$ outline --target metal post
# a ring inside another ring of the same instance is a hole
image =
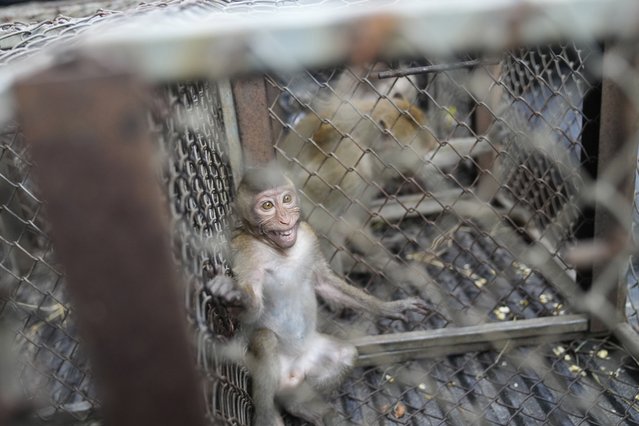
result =
[[[240,139],[243,149],[245,166],[249,167],[266,164],[274,159],[272,134],[268,112],[268,104],[265,83],[263,76],[249,78],[232,81],[232,87],[236,109]]]
[[[83,337],[83,347],[89,354],[100,394],[106,425],[204,425],[203,401],[195,368],[195,358],[187,332],[185,315],[179,301],[178,279],[170,251],[168,226],[157,178],[151,167],[153,154],[146,126],[140,85],[127,74],[113,71],[87,60],[78,60],[29,77],[18,83],[15,90],[21,122],[36,166],[35,172],[45,204],[57,258],[65,271],[74,314]]]

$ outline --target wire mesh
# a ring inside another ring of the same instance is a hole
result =
[[[208,416],[214,421],[225,420],[234,424],[249,424],[251,404],[248,392],[248,377],[245,369],[216,359],[214,345],[218,340],[232,338],[237,324],[222,303],[208,291],[206,283],[217,274],[230,274],[228,246],[231,217],[231,203],[234,193],[233,180],[228,157],[224,124],[217,86],[206,81],[175,84],[158,91],[157,99],[160,105],[153,116],[153,130],[161,150],[166,151],[163,157],[170,160],[165,170],[165,182],[175,224],[175,246],[178,262],[186,274],[186,307],[196,331],[198,360],[205,373],[205,390],[207,397]]]
[[[575,198],[583,186],[579,174],[580,168],[587,160],[588,153],[581,147],[581,135],[587,122],[594,121],[598,117],[586,117],[583,108],[584,96],[593,88],[586,75],[585,66],[590,50],[567,45],[552,49],[532,49],[516,53],[510,57],[504,67],[505,107],[504,126],[512,126],[509,130],[511,136],[504,149],[509,153],[503,157],[504,181],[510,184],[497,197],[510,198],[509,207],[516,209],[524,202],[524,210],[529,213],[526,222],[540,229],[540,237],[548,240],[558,248],[568,239],[580,214]],[[526,140],[516,140],[524,134],[552,142],[554,146],[547,142],[543,146],[530,148]]]
[[[588,213],[584,209],[585,169],[593,154],[582,145],[583,132],[600,118],[585,111],[586,98],[598,88],[587,65],[594,48],[568,45],[507,51],[499,62],[491,58],[458,58],[415,77],[404,76],[415,67],[430,69],[421,62],[375,64],[267,77],[273,93],[270,113],[277,131],[275,148],[279,159],[293,173],[305,199],[308,220],[320,233],[325,254],[350,282],[384,299],[416,294],[432,302],[433,312],[428,316],[411,315],[405,323],[383,320],[372,323],[358,313],[327,312],[326,330],[346,338],[358,336],[564,315],[576,312],[563,290],[513,251],[512,239],[543,244],[575,284],[576,272],[561,255],[574,243]],[[356,371],[338,400],[344,416],[359,424],[386,423],[412,424],[533,423],[569,424],[587,421],[600,424],[634,422],[635,411],[623,402],[633,393],[618,377],[635,368],[633,360],[625,358],[627,370],[610,369],[611,341],[575,341],[570,344],[499,350]],[[415,131],[408,139],[398,117],[389,123],[380,111],[389,101],[400,116],[406,116],[428,133],[426,137]],[[406,269],[421,267],[420,282],[412,282],[392,267],[395,261]],[[486,139],[478,129],[480,103],[491,115]],[[353,230],[369,233],[365,244],[339,223],[351,214]],[[476,211],[487,204],[499,220],[487,223]],[[422,122],[404,101],[408,99],[430,119]],[[388,150],[388,144],[410,152],[410,160]],[[435,147],[419,145],[419,138],[435,138]],[[489,87],[488,93],[477,94],[477,80]],[[489,180],[489,199],[483,198],[483,180]],[[437,283],[439,294],[428,287],[429,276]],[[401,75],[392,79],[379,79],[381,73]],[[350,185],[348,175],[354,173],[360,182]],[[411,164],[408,171],[402,170],[402,160]],[[330,197],[349,199],[344,203],[334,202]],[[380,246],[385,251],[381,261],[377,258]],[[350,121],[344,122],[340,116],[351,113]]]
[[[233,335],[235,325],[223,306],[208,293],[204,284],[214,275],[228,270],[226,247],[230,207],[233,191],[233,182],[225,146],[225,133],[216,85],[201,81],[174,84],[156,89],[149,116],[149,123],[163,163],[163,180],[174,224],[176,261],[185,273],[185,305],[196,333],[198,363],[202,369],[209,410],[208,415],[212,422],[223,420],[233,424],[249,424],[251,402],[247,392],[248,382],[247,372],[236,365],[216,361],[211,348],[214,340]],[[19,127],[13,124],[4,129],[0,146],[2,200],[0,204],[2,253],[2,338],[16,350],[3,359],[3,397],[17,407],[33,408],[37,416],[52,422],[90,421],[95,419],[100,406],[94,390],[89,364],[80,346],[72,314],[72,308],[64,289],[64,275],[55,261],[42,211],[43,207],[31,178],[32,164]],[[3,51],[0,55],[1,64],[11,63],[40,51],[78,40],[77,35],[96,28],[99,24],[119,19],[120,11],[102,11],[86,18],[60,17],[36,24],[11,23],[3,26]],[[134,13],[143,13],[170,5],[164,2],[138,7]],[[171,2],[178,7],[183,2]]]
[[[371,319],[356,312],[322,308],[321,329],[343,338],[566,315],[576,311],[544,273],[511,250],[512,240],[542,243],[575,282],[575,274],[560,253],[574,241],[583,217],[583,166],[592,159],[582,145],[585,129],[598,118],[584,113],[584,99],[596,88],[587,67],[592,48],[566,44],[560,46],[514,50],[497,57],[435,58],[266,75],[277,155],[293,172],[305,197],[307,217],[323,238],[323,249],[331,265],[351,283],[385,300],[418,294],[432,305],[430,315],[410,314],[407,321]],[[629,424],[638,422],[636,363],[612,338],[574,340],[561,344],[542,344],[517,348],[499,345],[493,350],[355,370],[332,400],[338,412],[356,424],[581,424]],[[193,327],[210,421],[231,424],[251,424],[250,378],[244,368],[216,360],[213,345],[232,336],[237,325],[227,307],[208,292],[206,283],[217,274],[230,274],[227,246],[232,219],[233,183],[218,85],[209,81],[176,82],[157,89],[149,121],[163,164],[163,180],[174,225],[176,260],[185,274],[185,308]],[[32,167],[17,126],[5,127],[0,144],[0,210],[1,326],[19,355],[14,382],[3,384],[2,391],[12,388],[36,401],[41,418],[62,412],[82,421],[99,409],[88,366],[72,320],[72,307],[64,293],[64,276],[55,263],[40,200],[29,175]],[[117,12],[104,11],[82,19],[61,17],[34,25],[15,23],[2,26],[0,63],[5,64],[74,39],[75,35],[121,15]],[[175,2],[142,5],[135,13],[148,13],[171,5],[193,17],[202,11],[258,13],[284,7],[358,6],[357,2]],[[637,328],[637,277],[634,262],[628,271],[629,295],[625,313]],[[404,69],[446,63],[446,70],[380,79],[380,71]],[[483,207],[500,221],[484,222]],[[481,130],[481,115],[487,111],[491,122]],[[340,174],[323,173],[324,167],[335,167]],[[303,127],[310,118],[317,121],[312,129]],[[474,59],[473,66],[456,65]],[[362,240],[352,229],[366,234]]]
[[[487,64],[472,70],[465,69],[384,80],[375,77],[390,65],[378,63],[364,69],[340,69],[267,79],[277,92],[270,110],[275,122],[281,129],[275,146],[282,162],[290,168],[306,197],[309,221],[326,241],[324,253],[346,277],[370,290],[388,296],[379,283],[385,279],[399,291],[420,291],[431,276],[443,294],[435,300],[434,314],[411,325],[409,329],[429,329],[488,320],[519,319],[568,313],[568,308],[551,285],[520,259],[516,259],[494,233],[482,227],[469,212],[484,203],[475,192],[483,172],[489,171],[499,183],[495,196],[494,212],[534,239],[548,241],[554,254],[571,239],[570,231],[581,214],[575,199],[579,189],[580,135],[584,119],[580,101],[590,86],[581,73],[580,57],[570,64],[578,71],[564,70],[565,53],[539,55],[544,66],[534,63],[535,52],[524,51],[520,54],[505,54],[496,76]],[[478,108],[476,96],[471,89],[472,80],[483,79],[495,96],[503,97],[491,112],[496,118],[488,141],[472,125]],[[371,232],[364,244],[355,235],[343,237],[343,217],[358,231]],[[486,170],[479,162],[486,156],[499,157],[499,165]],[[540,138],[557,138],[555,146],[530,143],[531,135]],[[414,267],[422,278],[406,277],[400,269]],[[354,123],[343,123],[337,114],[354,114]],[[429,119],[415,128],[418,112]],[[387,106],[398,117],[388,124]],[[311,130],[305,128],[312,119],[322,123]],[[558,89],[546,81],[562,81]],[[554,160],[562,149],[564,162]],[[401,122],[403,115],[414,123]],[[426,299],[434,295],[421,293]]]
[[[7,335],[7,342],[14,342],[18,359],[18,365],[12,365],[7,359],[5,382],[17,398],[23,391],[45,408],[39,412],[45,418],[53,414],[52,407],[82,419],[95,409],[96,401],[86,357],[79,349],[79,342],[72,318],[72,310],[64,289],[64,277],[55,260],[42,211],[42,205],[30,175],[32,167],[21,133],[15,124],[5,128],[1,145],[2,208],[0,212],[2,235],[2,297],[1,306],[3,325],[14,333],[13,337]]]
[[[345,416],[358,424],[407,424],[414,425],[449,424],[578,424],[585,422],[596,424],[632,424],[637,421],[637,411],[632,400],[636,393],[635,381],[632,377],[636,370],[636,363],[610,339],[594,340],[590,339],[554,345],[544,345],[533,348],[506,348],[505,352],[487,351],[389,366],[385,369],[372,369],[356,371],[342,388],[338,408]]]

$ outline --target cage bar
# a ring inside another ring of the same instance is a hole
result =
[[[127,425],[155,424],[160,425],[204,424],[203,409],[185,323],[178,300],[178,279],[171,265],[167,224],[161,212],[160,194],[151,166],[151,144],[145,128],[141,86],[129,74],[119,73],[91,61],[80,61],[27,78],[16,87],[20,117],[33,158],[38,165],[36,174],[45,201],[58,256],[68,277],[67,284],[75,303],[76,316],[101,387],[105,421],[112,424]],[[117,226],[108,226],[117,219]]]

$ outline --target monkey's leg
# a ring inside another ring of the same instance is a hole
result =
[[[337,414],[323,398],[338,387],[352,369],[357,355],[356,347],[328,336],[317,333],[308,338],[305,353],[286,367],[288,374],[298,386],[285,387],[280,393],[278,400],[287,411],[316,425],[344,425],[349,423]],[[297,375],[303,374],[304,381],[300,384]],[[283,379],[283,383],[287,380]]]
[[[317,426],[324,426],[325,423],[323,419],[330,410],[330,405],[326,403],[320,395],[314,390],[310,384],[306,382],[302,382],[294,388],[287,388],[278,392],[277,401],[283,409],[292,415],[300,418]]]
[[[252,396],[255,409],[254,426],[284,426],[284,423],[275,405],[275,397],[280,385],[280,376],[281,372],[280,361],[277,349],[278,343],[276,335],[270,330],[266,329],[259,329],[252,334],[249,344],[249,367],[253,378],[252,385]]]
[[[304,357],[300,359],[300,363],[306,372],[306,381],[317,391],[324,395],[328,394],[339,386],[351,371],[357,357],[357,349],[352,345],[329,336],[318,333],[313,338],[311,347],[312,351],[309,350]]]
[[[362,254],[361,260],[375,271],[382,272],[390,283],[409,293],[417,291],[420,296],[429,301],[435,307],[437,312],[449,320],[455,318],[454,312],[450,308],[447,302],[448,297],[430,275],[423,265],[415,262],[400,260],[389,252],[366,228],[359,228],[348,234],[348,238],[354,249]]]

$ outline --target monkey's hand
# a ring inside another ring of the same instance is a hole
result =
[[[425,315],[431,312],[425,301],[417,297],[410,297],[408,298],[382,303],[382,315],[394,319],[398,319],[404,321],[408,321],[405,312],[410,311],[414,311]]]
[[[243,297],[242,293],[237,286],[234,279],[232,277],[225,275],[216,275],[213,279],[209,280],[206,284],[207,289],[211,295],[221,298],[227,304],[235,306],[242,305]]]

